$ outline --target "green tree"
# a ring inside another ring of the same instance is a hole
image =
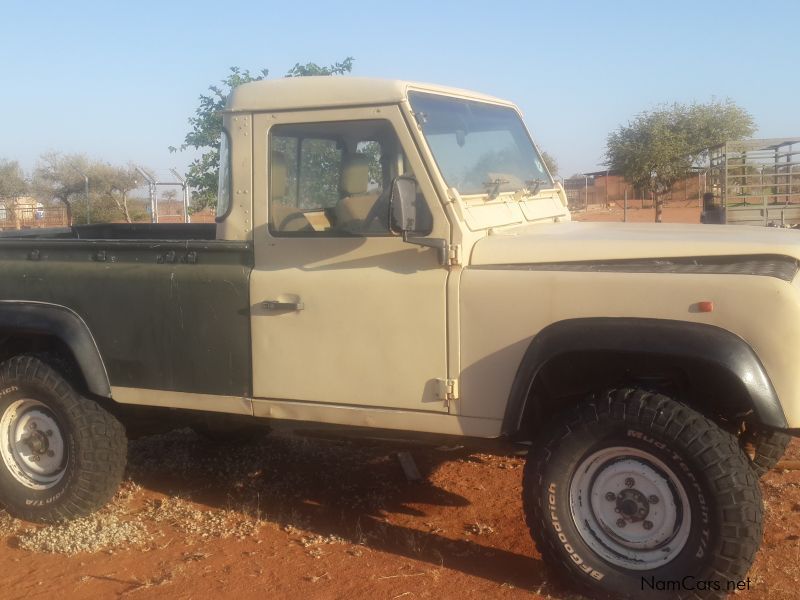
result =
[[[167,202],[167,214],[171,215],[176,214],[174,205],[176,201],[177,197],[177,191],[174,189],[167,189],[161,193],[160,202]]]
[[[559,169],[558,162],[554,156],[545,151],[542,151],[541,154],[542,159],[544,162],[551,175],[554,177],[558,175]]]
[[[738,140],[751,136],[755,130],[753,116],[730,100],[722,101],[713,100],[708,103],[677,104],[667,105],[637,115],[633,121],[621,126],[608,135],[606,149],[606,164],[612,169],[620,172],[626,180],[641,190],[652,193],[656,199],[656,221],[660,222],[663,195],[677,182],[689,176],[692,167],[704,158],[709,147],[731,140]]]
[[[112,221],[122,218],[126,223],[131,223],[132,219],[128,203],[130,192],[138,187],[140,183],[137,177],[137,173],[133,165],[123,166],[117,166],[106,163],[94,163],[89,166],[90,192],[92,199],[92,218],[93,222]]]
[[[7,199],[12,200],[23,196],[28,193],[29,185],[25,174],[17,161],[13,161],[0,159],[0,199]]]
[[[31,186],[39,197],[45,201],[57,200],[65,205],[68,224],[89,222],[90,213],[92,222],[114,222],[122,220],[129,223],[136,219],[129,208],[129,193],[140,185],[135,169],[132,165],[120,166],[92,160],[83,155],[73,154],[67,155],[53,152],[42,155],[34,172]],[[89,197],[87,202],[84,175],[89,177]]]
[[[255,73],[235,67],[230,67],[230,74],[217,85],[213,85],[208,88],[210,93],[201,95],[194,116],[189,118],[190,131],[186,135],[180,147],[170,147],[170,151],[193,149],[202,151],[201,155],[190,164],[186,177],[188,185],[192,188],[192,210],[196,211],[208,207],[216,207],[219,163],[219,144],[222,131],[222,117],[221,112],[232,89],[242,84],[265,79],[269,74],[267,68]],[[315,63],[297,64],[287,72],[286,77],[333,75],[340,75],[351,72],[354,59],[349,57],[344,60],[327,66],[320,66]]]
[[[65,155],[57,152],[50,152],[42,155],[34,171],[31,186],[38,196],[46,200],[58,200],[64,204],[66,211],[68,224],[73,225],[73,206],[76,200],[82,200],[86,203],[84,174],[88,174],[90,164],[86,156],[78,154]]]

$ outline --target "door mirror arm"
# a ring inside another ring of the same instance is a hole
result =
[[[403,241],[412,244],[438,249],[438,256],[440,264],[444,265],[447,264],[447,258],[448,244],[446,240],[441,238],[431,238],[425,237],[409,236],[408,232],[403,232]]]

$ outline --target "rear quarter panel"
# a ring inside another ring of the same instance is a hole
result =
[[[166,242],[152,241],[4,240],[0,242],[1,299],[46,302],[68,307],[84,319],[95,339],[112,386],[239,396],[250,395],[249,290],[248,280],[252,262],[251,247],[247,243],[186,241]],[[192,252],[196,263],[190,263]]]

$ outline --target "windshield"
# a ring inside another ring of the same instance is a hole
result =
[[[486,194],[493,196],[500,192],[552,186],[552,181],[517,112],[511,108],[485,103],[411,91],[409,98],[413,110],[442,175],[449,186],[454,187],[463,195]]]

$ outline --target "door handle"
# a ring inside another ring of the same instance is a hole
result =
[[[299,311],[304,309],[304,303],[299,301],[293,302],[288,302],[272,300],[262,301],[261,305],[264,310],[272,311],[289,310]]]

